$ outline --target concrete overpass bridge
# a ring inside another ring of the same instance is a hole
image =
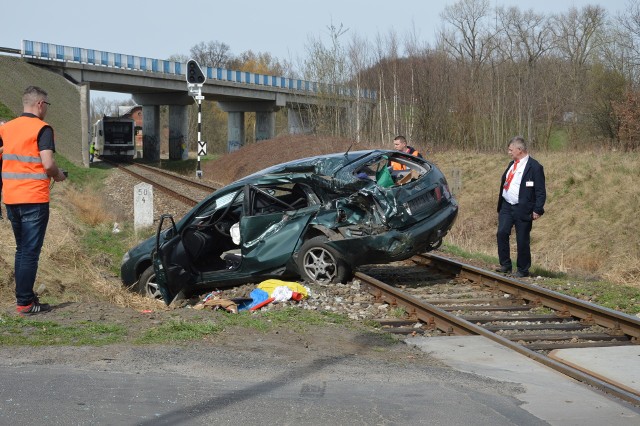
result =
[[[150,160],[158,160],[160,153],[160,105],[169,106],[169,156],[173,159],[187,158],[188,153],[182,147],[182,141],[189,140],[187,121],[187,106],[193,104],[194,100],[187,90],[186,75],[186,64],[177,62],[35,41],[23,40],[20,54],[25,61],[52,69],[80,87],[82,107],[82,133],[88,139],[83,141],[83,151],[89,146],[90,90],[108,91],[131,94],[135,102],[143,107],[143,120],[144,158]],[[202,94],[206,100],[217,101],[223,111],[228,113],[228,150],[233,151],[243,145],[245,112],[256,112],[256,141],[269,139],[275,136],[275,112],[282,108],[287,108],[289,133],[308,133],[308,118],[305,114],[312,106],[330,99],[333,104],[348,111],[358,108],[370,109],[375,103],[376,92],[368,90],[356,91],[350,88],[296,79],[211,67],[203,67],[203,72],[208,79],[202,87]]]

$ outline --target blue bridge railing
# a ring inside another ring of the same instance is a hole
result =
[[[178,62],[96,50],[33,41],[22,40],[22,56],[67,62],[74,62],[92,65],[175,75],[186,75],[186,64]],[[356,90],[348,87],[275,76],[221,68],[217,67],[205,67],[203,70],[208,80],[225,81],[263,87],[267,86],[312,94],[324,93],[355,98],[357,94]],[[377,95],[376,91],[364,89],[360,91],[359,97],[374,101]]]

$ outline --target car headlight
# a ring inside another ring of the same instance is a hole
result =
[[[122,265],[129,261],[130,259],[130,255],[128,251],[123,255],[122,259],[121,264]]]

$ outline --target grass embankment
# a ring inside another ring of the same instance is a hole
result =
[[[565,273],[571,276],[594,281],[600,280],[640,287],[640,216],[636,213],[640,207],[640,189],[636,183],[640,177],[640,156],[636,153],[627,154],[615,152],[532,153],[543,164],[547,182],[546,214],[534,223],[531,237],[532,259],[537,271],[544,270]],[[461,183],[450,180],[460,204],[460,216],[453,230],[447,238],[447,242],[468,252],[483,254],[497,264],[495,238],[497,223],[497,203],[499,180],[508,160],[505,155],[450,152],[431,156],[442,168],[447,176],[455,176],[454,170],[459,170]]]

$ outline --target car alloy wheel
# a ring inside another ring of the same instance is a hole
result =
[[[329,240],[324,236],[319,236],[306,241],[301,248],[298,260],[298,266],[303,279],[319,283],[327,283],[346,282],[350,274],[350,270],[338,253],[331,247],[325,243]]]
[[[162,296],[159,289],[158,285],[155,281],[155,272],[153,266],[149,266],[141,275],[139,280],[136,284],[135,288],[138,293],[145,296],[155,299],[162,300]]]

